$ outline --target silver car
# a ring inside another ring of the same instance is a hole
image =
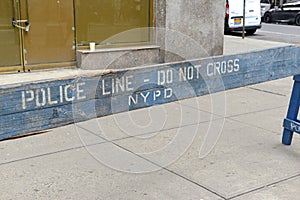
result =
[[[300,26],[300,1],[296,1],[298,2],[290,3],[286,3],[281,6],[273,8],[265,12],[264,17],[264,21],[267,23],[277,22],[284,23],[295,24],[299,26]]]
[[[270,8],[271,10],[271,0],[262,0],[260,1],[261,9],[261,16],[264,16],[265,12],[269,10]]]

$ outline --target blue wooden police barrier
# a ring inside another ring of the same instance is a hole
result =
[[[300,46],[287,46],[233,55],[226,55],[165,64],[113,71],[108,71],[78,76],[9,85],[0,85],[0,139],[8,138],[22,134],[45,130],[94,118],[161,104],[244,86],[300,74]],[[285,124],[294,119],[295,111],[290,111]],[[291,131],[296,131],[297,120],[291,126],[292,130],[285,128]],[[292,99],[298,99],[299,92],[294,92],[297,97]],[[284,135],[291,138],[292,134],[288,133]]]
[[[300,134],[300,122],[298,119],[298,115],[300,103],[300,75],[296,75],[295,77],[294,75],[294,84],[291,97],[289,106],[287,116],[283,123],[284,129],[282,140],[282,143],[286,145],[290,145],[292,142],[293,134],[294,132]]]

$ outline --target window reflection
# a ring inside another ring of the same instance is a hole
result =
[[[75,0],[76,26],[77,40],[78,46],[87,45],[89,42],[94,41],[99,44],[134,43],[146,42],[149,41],[149,32],[147,30],[140,30],[121,35],[123,36],[111,37],[122,32],[138,28],[146,27],[150,27],[150,0]]]

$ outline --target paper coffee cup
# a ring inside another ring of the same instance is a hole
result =
[[[89,43],[90,49],[90,51],[95,51],[95,42],[91,42]]]

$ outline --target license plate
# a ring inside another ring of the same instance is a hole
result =
[[[240,18],[236,18],[238,19],[234,19],[234,24],[237,25],[241,24],[242,23],[242,19]]]

